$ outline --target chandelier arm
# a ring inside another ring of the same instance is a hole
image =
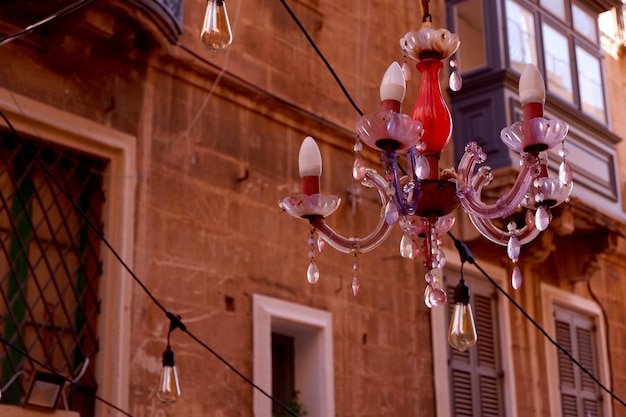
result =
[[[363,238],[355,237],[346,237],[336,232],[325,222],[324,218],[320,216],[316,216],[310,219],[310,223],[316,228],[319,235],[336,250],[345,253],[350,253],[357,252],[364,253],[376,248],[389,236],[393,226],[387,223],[381,209],[380,220],[375,228],[370,234]],[[368,168],[362,182],[363,186],[376,188],[379,194],[383,209],[390,200],[387,190],[389,186],[385,178],[378,174],[374,169]]]
[[[484,169],[479,171],[480,180],[474,182],[474,169],[477,163],[484,162],[485,156],[481,148],[473,142],[466,147],[466,151],[459,164],[457,175],[457,192],[460,202],[465,210],[480,217],[492,219],[503,217],[511,213],[523,200],[534,179],[539,173],[539,158],[531,154],[523,154],[521,167],[517,179],[509,192],[499,198],[495,204],[486,204],[480,198],[480,191],[472,186],[476,183],[480,184],[480,189],[489,180]]]
[[[495,243],[506,247],[512,234],[502,230],[495,226],[490,219],[482,218],[473,214],[468,213],[470,220],[477,230],[487,239]],[[514,234],[519,240],[520,245],[526,244],[536,238],[541,232],[540,230],[535,227],[530,228],[526,225],[522,228],[516,230]]]

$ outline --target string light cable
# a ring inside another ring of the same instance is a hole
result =
[[[554,339],[506,290],[501,287],[497,281],[493,278],[478,264],[465,243],[456,238],[451,232],[448,232],[462,260],[465,260],[476,267],[496,288],[500,292],[521,312],[523,316],[531,322],[533,326],[537,328],[545,337],[548,341],[569,358],[580,370],[586,374],[604,391],[623,406],[626,406],[626,402],[622,399],[611,389],[605,385],[577,359],[565,348]]]
[[[280,0],[281,3],[304,35],[311,46],[323,62],[350,103],[361,117],[364,114],[355,102],[349,93],[339,77],[329,62],[323,54],[310,35],[304,26],[290,7],[285,0]]]
[[[35,23],[30,25],[23,29],[19,31],[14,33],[0,38],[0,45],[2,45],[18,38],[28,33],[29,33],[42,26],[77,10],[94,1],[95,0],[79,0],[75,2]]]
[[[19,133],[14,127],[6,115],[0,109],[0,117],[2,117],[13,133],[29,151],[47,175],[59,189],[78,213],[93,230],[113,255],[132,278],[141,288],[150,299],[166,316],[175,327],[180,329],[224,364],[247,383],[294,417],[301,417],[283,403],[256,384],[249,378],[231,364],[223,357],[189,330],[183,323],[180,318],[167,310],[162,303],[158,300],[124,260],[104,235],[100,229],[89,217],[55,176],[49,169],[41,157]],[[1,337],[0,341],[8,344],[7,340]]]

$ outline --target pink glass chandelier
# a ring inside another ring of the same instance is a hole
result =
[[[477,166],[486,161],[486,155],[475,141],[468,144],[457,168],[440,169],[440,157],[452,134],[452,118],[442,94],[438,76],[444,61],[450,58],[461,44],[458,37],[445,29],[433,29],[427,0],[423,2],[425,12],[421,29],[406,33],[400,41],[403,56],[416,61],[416,67],[421,75],[418,96],[410,114],[402,113],[401,106],[411,72],[407,63],[392,63],[384,74],[380,88],[381,106],[379,113],[363,115],[356,123],[355,161],[352,174],[364,187],[377,189],[383,208],[379,222],[371,233],[364,237],[346,237],[332,229],[324,220],[339,207],[341,199],[337,196],[321,194],[319,188],[322,164],[319,148],[310,136],[305,139],[300,150],[299,163],[303,192],[280,200],[279,207],[295,217],[307,219],[312,224],[307,279],[313,285],[319,278],[319,270],[314,259],[325,243],[340,251],[354,256],[352,287],[355,296],[359,289],[358,255],[374,249],[386,239],[396,224],[401,228],[400,255],[405,258],[416,259],[421,255],[426,269],[425,304],[430,307],[443,305],[448,298],[442,284],[441,270],[446,263],[441,238],[454,224],[453,212],[460,204],[478,231],[488,239],[506,247],[508,257],[517,265],[521,246],[532,240],[549,226],[552,208],[568,200],[573,185],[571,168],[566,161],[567,151],[563,143],[569,126],[561,120],[544,118],[545,87],[542,76],[535,66],[529,64],[522,72],[519,83],[519,95],[523,110],[523,119],[501,130],[502,143],[520,156],[520,167],[516,181],[508,192],[489,204],[482,199],[482,191],[493,179],[490,166]],[[360,154],[364,145],[381,152],[383,174],[367,166]],[[558,154],[562,160],[556,177],[550,177],[547,167],[547,151],[559,146]],[[455,70],[457,61],[451,60],[450,89],[459,90],[462,79]],[[516,265],[511,278],[513,288],[518,289],[523,281],[520,271]]]

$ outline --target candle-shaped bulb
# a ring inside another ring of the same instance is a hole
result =
[[[319,194],[320,182],[320,177],[322,173],[322,160],[320,151],[313,137],[307,136],[304,140],[300,148],[298,160],[300,176],[302,177],[303,193],[307,195]]]
[[[394,61],[387,69],[382,79],[380,87],[381,111],[392,110],[396,112],[400,112],[401,104],[404,99],[406,91],[406,81],[400,65]]]
[[[380,95],[381,101],[390,100],[401,102],[404,100],[406,89],[406,82],[401,67],[395,60],[387,69],[382,79],[380,87]]]
[[[520,77],[519,86],[519,93],[521,104],[524,105],[530,103],[540,103],[543,105],[545,102],[545,87],[543,78],[537,67],[532,64],[527,64]]]

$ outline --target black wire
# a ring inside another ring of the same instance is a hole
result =
[[[352,105],[359,115],[363,116],[363,113],[357,104],[356,104],[338,76],[331,65],[320,50],[303,25],[295,14],[292,10],[288,5],[285,0],[280,0],[280,1],[291,17],[305,36],[309,43],[313,48],[320,58],[322,60],[333,77],[350,103]]]
[[[463,242],[459,240],[450,232],[447,233],[453,240],[463,262],[463,259],[472,264],[518,309],[546,338],[552,344],[561,351],[599,386],[603,390],[622,405],[626,407],[626,402],[606,386],[591,372],[581,363],[566,349],[550,336],[544,328],[506,291],[484,270],[480,266],[475,260],[468,247]]]
[[[149,297],[165,314],[170,321],[170,329],[168,333],[168,346],[169,344],[169,333],[176,328],[179,328],[204,347],[218,359],[225,364],[246,382],[259,391],[294,417],[300,417],[281,402],[260,388],[238,370],[215,351],[189,331],[179,317],[170,312],[161,304],[140,279],[124,261],[121,256],[109,242],[101,231],[92,221],[49,169],[39,155],[17,131],[2,110],[0,110],[0,115],[5,121],[13,133],[22,143],[25,148],[29,150],[47,175],[51,178],[54,183],[62,192],[77,211],[85,220],[124,268]]]
[[[33,31],[39,27],[43,25],[66,15],[90,3],[95,0],[79,0],[62,9],[31,25],[30,25],[24,29],[4,37],[0,38],[0,45],[22,36]]]
[[[4,344],[17,352],[21,355],[28,358],[31,361],[42,367],[44,369],[62,378],[74,386],[78,386],[78,382],[73,381],[72,379],[65,376],[31,356],[26,352],[13,344],[6,339],[0,334],[0,342]],[[103,403],[129,417],[134,417],[129,413],[94,393],[90,393],[94,398]]]

